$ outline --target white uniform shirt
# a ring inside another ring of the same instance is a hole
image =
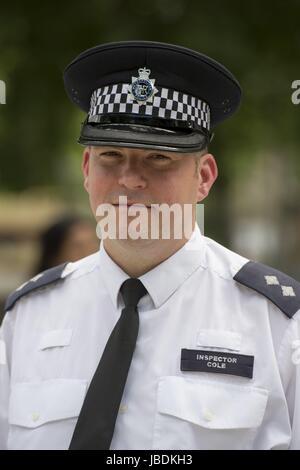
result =
[[[149,293],[139,303],[140,326],[138,339],[116,423],[111,449],[300,449],[300,409],[299,368],[296,364],[300,361],[299,311],[290,319],[264,296],[236,282],[233,277],[248,260],[230,251],[212,240],[201,235],[197,226],[194,237],[175,254],[140,278]],[[119,290],[127,275],[114,263],[102,247],[98,253],[66,266],[63,280],[23,296],[7,314],[2,325],[0,341],[0,448],[15,449],[67,449],[69,445],[86,392],[109,336],[124,306]],[[254,356],[253,378],[215,373],[216,358],[212,358],[211,372],[180,371],[181,349],[214,351],[222,363],[222,352]]]

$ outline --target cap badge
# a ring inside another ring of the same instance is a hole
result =
[[[152,70],[144,68],[138,68],[139,77],[132,77],[132,82],[128,89],[133,99],[137,101],[139,105],[145,104],[148,102],[152,103],[154,95],[159,91],[154,87],[155,79],[150,79],[149,76]]]

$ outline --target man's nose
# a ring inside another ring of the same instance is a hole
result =
[[[146,186],[146,181],[143,175],[142,167],[136,162],[129,161],[124,164],[120,170],[119,180],[118,181],[121,186],[125,186],[129,189],[144,189]]]

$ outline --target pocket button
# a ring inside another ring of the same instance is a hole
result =
[[[208,422],[211,422],[213,420],[214,416],[214,415],[209,409],[205,409],[203,415],[204,419]]]
[[[35,412],[33,412],[31,417],[33,422],[37,422],[40,418],[40,414]]]

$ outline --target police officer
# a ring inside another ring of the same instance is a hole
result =
[[[128,224],[123,238],[124,218],[114,236],[103,237],[99,252],[73,263],[67,263],[43,272],[15,291],[7,300],[5,317],[1,331],[0,354],[1,393],[0,400],[0,440],[2,448],[13,449],[295,449],[300,448],[299,383],[300,340],[299,335],[300,286],[297,281],[272,268],[244,258],[202,235],[195,221],[195,205],[207,196],[217,176],[216,160],[208,151],[212,129],[238,108],[241,92],[238,82],[226,68],[200,53],[173,45],[142,41],[105,44],[83,52],[66,68],[64,76],[66,90],[71,100],[88,114],[81,131],[79,142],[85,146],[83,157],[84,186],[88,192],[92,209],[100,223],[104,218],[98,210],[104,203],[118,223],[125,208],[125,222],[134,222],[132,210],[144,209],[148,215],[156,204],[191,206],[192,231],[175,238],[175,224],[171,224],[170,237],[163,237],[159,227],[158,237],[129,237]],[[180,217],[178,210],[173,219]]]

